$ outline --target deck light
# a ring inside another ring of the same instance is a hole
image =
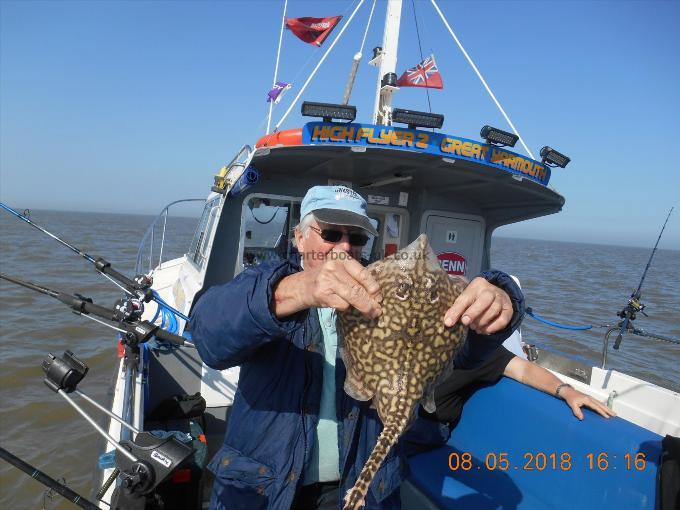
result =
[[[543,163],[549,166],[553,167],[558,166],[564,169],[569,162],[570,162],[570,158],[562,154],[548,146],[544,146],[540,151],[540,155]]]
[[[414,129],[417,127],[434,128],[438,129],[442,127],[444,119],[444,115],[440,114],[424,112],[395,108],[392,113],[392,122],[404,124],[407,124],[410,129]]]
[[[333,119],[344,120],[351,122],[356,118],[356,106],[304,101],[302,104],[301,111],[302,116],[321,117],[324,122],[331,122]]]
[[[488,125],[485,125],[480,132],[481,137],[485,139],[487,143],[502,146],[514,147],[519,138],[516,134],[498,129]]]

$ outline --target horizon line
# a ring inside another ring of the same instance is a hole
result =
[[[644,249],[649,247],[650,251],[654,247],[652,246],[617,244],[605,242],[596,243],[591,241],[572,240],[568,241],[538,237],[527,237],[520,235],[494,234],[491,239],[514,239],[530,241],[540,241],[561,243],[568,244],[583,244],[597,246],[607,246]],[[82,210],[60,209],[44,209],[36,208],[32,210],[47,212],[58,212],[82,214],[106,214],[124,216],[147,216],[151,218],[158,217],[161,213],[162,209],[157,213],[140,213]],[[200,214],[196,216],[189,216],[177,214],[173,217],[192,219],[200,219]],[[659,246],[658,250],[676,251],[680,251],[680,247],[676,248]],[[23,208],[14,208],[19,211],[31,210],[31,208]],[[502,227],[516,224],[502,225]]]

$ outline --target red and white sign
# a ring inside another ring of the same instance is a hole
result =
[[[466,257],[456,252],[445,252],[439,254],[437,257],[441,266],[448,274],[455,275],[463,275],[466,273],[467,265]]]

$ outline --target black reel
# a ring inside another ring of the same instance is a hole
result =
[[[144,305],[141,299],[130,297],[126,297],[118,300],[114,306],[114,318],[119,321],[126,321],[133,322],[140,319],[144,311]]]
[[[641,303],[639,296],[633,293],[627,304],[621,312],[617,312],[617,316],[623,319],[627,318],[631,321],[635,320],[637,313],[642,313],[646,317],[648,316],[644,311],[645,305]]]

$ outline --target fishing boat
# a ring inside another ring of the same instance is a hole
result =
[[[445,130],[442,115],[393,107],[393,99],[398,92],[396,56],[402,0],[388,0],[382,45],[374,50],[370,63],[377,69],[375,110],[358,123],[356,109],[348,103],[355,75],[349,77],[343,104],[303,101],[304,86],[280,121],[261,138],[243,146],[206,186],[203,211],[185,256],[163,260],[167,220],[177,202],[165,207],[141,241],[136,273],[146,275],[162,305],[146,307],[142,318],[188,340],[183,348],[155,341],[121,346],[108,409],[113,416],[107,422],[95,476],[95,503],[101,508],[202,508],[208,504],[210,480],[205,464],[221,445],[238,382],[239,367],[217,372],[205,366],[190,344],[191,332],[187,317],[205,289],[228,282],[249,266],[293,256],[292,230],[300,220],[300,200],[312,185],[348,186],[366,198],[370,215],[380,235],[368,242],[361,256],[370,262],[395,252],[426,232],[443,268],[451,274],[472,277],[491,266],[490,249],[494,230],[506,225],[560,212],[566,200],[549,184],[553,167],[567,165],[569,158],[546,146],[538,158],[513,151],[512,146],[521,139],[507,116],[512,132],[485,125],[476,141]],[[574,419],[569,410],[555,398],[506,378],[475,393],[465,405],[465,411],[446,446],[411,457],[409,479],[400,487],[404,509],[514,508],[519,509],[601,508],[662,509],[663,451],[663,436],[680,437],[680,394],[606,367],[608,341],[617,324],[604,338],[602,365],[594,366],[536,346],[518,330],[508,342],[517,354],[548,369],[565,382],[607,404],[618,416],[606,421],[591,413],[583,423]],[[144,431],[161,430],[190,436],[192,453],[152,457],[153,446],[138,439]],[[134,484],[146,477],[120,454],[120,444],[140,443],[127,449],[135,455],[148,454],[151,466],[168,466],[181,458],[181,469],[161,474],[144,487]],[[288,114],[296,105],[311,121],[301,126],[280,129]],[[440,18],[485,84],[436,2],[431,1]],[[360,1],[327,50],[339,40],[361,6]]]

